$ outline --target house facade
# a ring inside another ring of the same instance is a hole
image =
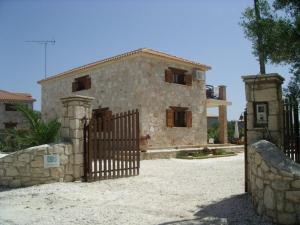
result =
[[[47,120],[55,117],[59,118],[62,113],[62,106],[59,98],[75,95],[80,95],[94,97],[93,105],[93,109],[106,108],[113,113],[118,113],[134,109],[138,109],[140,113],[140,130],[143,148],[159,148],[171,146],[203,145],[207,143],[206,95],[205,84],[205,72],[211,68],[205,65],[160,52],[148,49],[140,49],[103,60],[73,69],[40,81],[42,93],[42,117]]]
[[[7,129],[15,128],[20,129],[25,129],[29,126],[28,125],[25,120],[25,119],[20,112],[16,111],[15,104],[20,104],[28,106],[31,109],[33,109],[33,104],[35,100],[36,99],[33,99],[31,95],[27,93],[15,93],[2,90],[0,90],[0,130]]]

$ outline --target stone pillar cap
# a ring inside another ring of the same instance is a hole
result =
[[[63,97],[59,99],[63,102],[75,101],[79,101],[90,102],[96,98],[93,97],[78,95],[72,95],[74,96]]]
[[[242,76],[243,81],[246,83],[251,83],[255,81],[256,82],[268,82],[273,81],[277,82],[281,84],[283,83],[285,79],[277,73],[269,73],[271,74],[257,75],[250,75]]]

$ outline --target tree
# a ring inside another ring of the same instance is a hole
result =
[[[273,28],[273,17],[271,13],[269,3],[265,0],[254,0],[254,8],[250,7],[246,8],[243,14],[242,21],[240,24],[244,29],[245,35],[252,43],[253,53],[258,59],[260,67],[260,74],[265,74],[266,72],[265,68],[265,64],[268,60],[269,55],[271,50],[270,47],[270,43],[271,41],[268,35]]]
[[[243,14],[241,25],[244,29],[245,34],[248,39],[252,41],[253,45],[253,54],[258,57],[261,51],[264,56],[265,62],[269,61],[269,62],[277,64],[286,64],[290,65],[293,76],[286,90],[286,95],[294,99],[299,99],[300,85],[300,0],[274,0],[271,8],[267,0],[255,0],[258,5],[259,11],[262,14],[258,21],[255,16],[255,9],[248,7]],[[262,42],[261,47],[257,44],[257,36],[261,35]]]

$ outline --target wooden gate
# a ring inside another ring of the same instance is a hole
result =
[[[300,146],[299,125],[299,102],[286,99],[284,102],[283,107],[283,145],[284,153],[290,158],[296,162],[300,163]]]
[[[85,162],[84,175],[85,181],[92,181],[124,177],[131,176],[139,174],[140,160],[139,137],[139,112],[136,110],[126,112],[112,115],[110,111],[103,109],[98,109],[93,112],[93,116],[89,123],[84,125],[84,164]]]

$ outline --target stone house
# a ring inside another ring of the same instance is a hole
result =
[[[75,68],[59,74],[49,77],[38,82],[41,86],[42,98],[42,117],[47,120],[55,117],[59,118],[62,113],[62,106],[59,98],[75,95],[80,95],[94,97],[93,105],[93,109],[103,108],[113,113],[118,113],[134,109],[138,109],[140,113],[140,128],[141,138],[143,147],[147,149],[156,148],[163,148],[171,146],[192,146],[205,145],[207,142],[207,107],[222,107],[223,120],[226,120],[226,105],[228,105],[226,99],[213,99],[207,100],[206,93],[205,74],[211,67],[200,63],[181,58],[157,51],[143,48]]]
[[[21,113],[17,111],[16,110],[14,106],[16,104],[21,104],[26,105],[30,108],[33,109],[33,104],[35,100],[30,94],[26,93],[15,93],[2,90],[0,90],[0,130],[11,128],[23,129],[27,129],[27,125]]]

